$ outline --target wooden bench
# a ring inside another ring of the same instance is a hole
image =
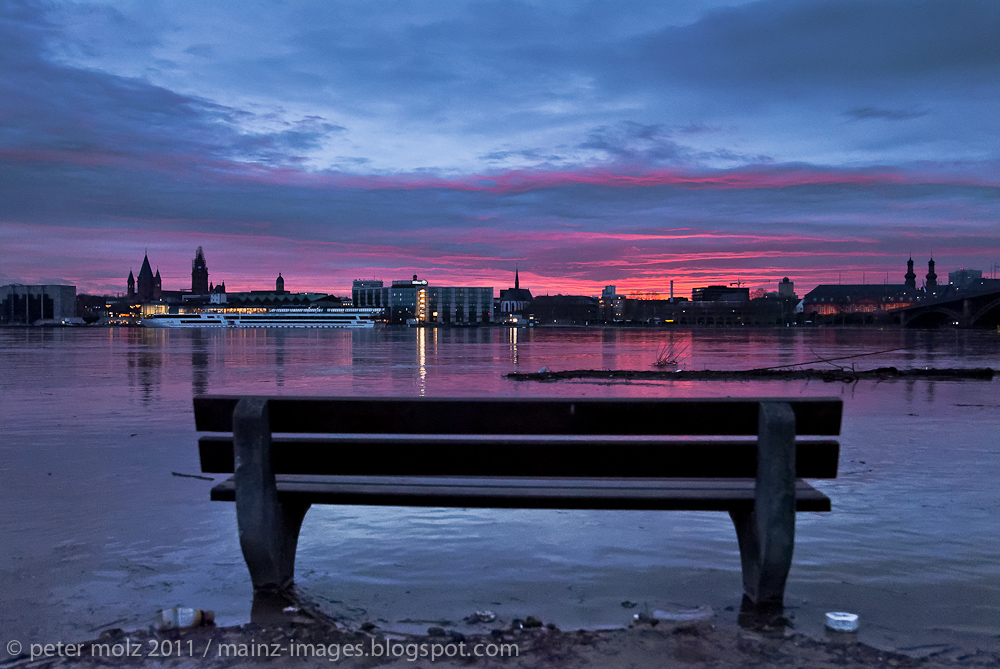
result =
[[[197,430],[229,434],[204,436],[198,440],[203,473],[236,475],[211,489],[211,500],[236,502],[239,537],[255,592],[283,592],[292,586],[296,546],[303,517],[312,504],[371,505],[423,507],[727,511],[735,525],[742,563],[744,612],[780,611],[793,550],[796,511],[830,511],[830,499],[801,478],[835,478],[840,445],[831,439],[796,440],[796,435],[827,436],[839,435],[843,402],[828,398],[780,399],[522,399],[348,398],[198,396],[193,399]]]

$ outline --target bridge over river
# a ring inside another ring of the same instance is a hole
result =
[[[941,297],[930,297],[919,300],[916,304],[891,311],[893,322],[908,327],[921,327],[956,326],[961,328],[984,327],[991,328],[1000,326],[1000,289],[980,292],[966,291],[949,293]]]

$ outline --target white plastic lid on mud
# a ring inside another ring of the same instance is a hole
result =
[[[826,626],[834,630],[848,632],[856,631],[859,626],[859,615],[846,612],[829,612],[824,615],[826,615]]]

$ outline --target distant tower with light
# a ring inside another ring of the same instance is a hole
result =
[[[790,299],[794,297],[794,283],[788,277],[784,277],[778,285],[778,297],[784,299]]]
[[[192,263],[192,294],[199,295],[204,295],[209,293],[209,288],[207,264],[205,258],[202,247],[200,245],[196,251],[196,255]]]

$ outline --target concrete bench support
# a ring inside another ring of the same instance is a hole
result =
[[[796,467],[795,462],[795,415],[790,405],[783,403],[761,402],[759,410],[758,465],[754,510],[731,510],[730,515],[736,529],[740,551],[745,598],[744,608],[759,612],[778,611],[782,610],[784,590],[792,559],[794,545],[796,501],[795,490]]]
[[[265,398],[243,398],[238,402],[233,414],[233,428],[237,518],[239,539],[255,591],[283,591],[292,587],[297,542],[302,521],[310,505],[283,503],[279,500],[271,459],[271,433],[269,424],[268,403]]]

